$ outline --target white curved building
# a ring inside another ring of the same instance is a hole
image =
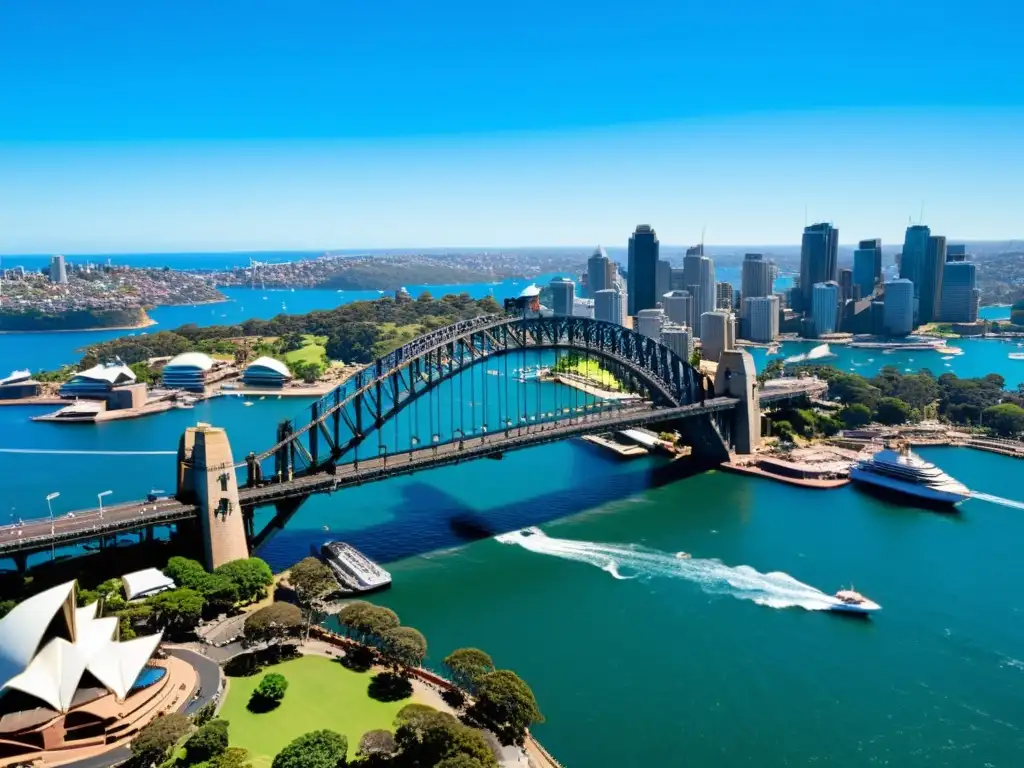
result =
[[[207,375],[215,365],[212,358],[204,353],[198,352],[187,352],[178,355],[170,360],[163,369],[162,377],[164,386],[170,388],[201,392],[204,388]]]
[[[243,383],[250,386],[279,388],[292,379],[293,377],[287,366],[282,362],[276,359],[264,356],[259,358],[246,367],[242,379]]]
[[[116,386],[135,384],[136,376],[127,365],[119,363],[99,364],[89,369],[77,373],[60,388],[60,396],[75,396],[104,395],[108,393]]]

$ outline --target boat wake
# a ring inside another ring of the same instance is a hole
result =
[[[979,492],[971,492],[971,498],[998,504],[1005,506],[1024,510],[1024,502],[1017,501]]]
[[[731,596],[773,608],[800,607],[811,611],[828,610],[837,603],[835,598],[782,572],[762,573],[749,566],[728,566],[715,559],[684,558],[668,553],[635,545],[625,545],[552,538],[535,529],[529,529],[531,533],[515,532],[494,537],[501,543],[520,546],[532,552],[596,566],[619,580],[642,578],[668,578],[685,580],[698,585],[706,594]]]

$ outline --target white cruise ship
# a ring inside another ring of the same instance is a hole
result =
[[[392,580],[390,574],[349,544],[337,540],[324,543],[320,554],[325,562],[331,569],[344,589],[351,592],[369,592],[389,586]]]
[[[944,472],[935,465],[922,459],[906,449],[899,451],[885,448],[871,458],[860,462],[852,467],[850,474],[852,480],[880,491],[885,491],[928,506],[953,506],[970,497],[971,493],[967,487]]]

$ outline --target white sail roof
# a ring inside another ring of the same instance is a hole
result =
[[[156,568],[149,568],[123,575],[122,580],[126,595],[126,599],[130,601],[138,597],[152,594],[169,589],[174,589],[176,583]]]
[[[75,583],[71,581],[51,588],[19,603],[0,622],[0,691],[13,678],[25,671],[39,650],[44,634],[55,615],[62,610],[74,590]],[[73,629],[69,628],[68,634],[72,635]]]
[[[73,378],[78,379],[86,379],[100,381],[105,381],[111,384],[119,384],[136,381],[136,376],[128,366],[120,363],[113,364],[99,364],[87,370],[76,373]]]
[[[162,633],[119,643],[108,643],[89,661],[88,670],[120,699],[124,699],[141,672],[155,651],[161,639]]]
[[[255,368],[266,368],[284,377],[290,378],[291,374],[287,366],[282,362],[276,359],[265,356],[257,359],[246,368],[248,370]]]

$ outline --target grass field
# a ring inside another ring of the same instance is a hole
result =
[[[554,370],[578,375],[587,378],[607,390],[622,391],[621,383],[609,372],[603,369],[598,361],[581,359],[574,365],[563,359]]]
[[[303,334],[304,345],[302,348],[288,352],[283,355],[285,364],[292,365],[299,362],[317,363],[324,358],[327,338],[323,336],[315,336],[311,334]]]
[[[354,755],[360,739],[365,732],[375,729],[392,729],[395,714],[412,699],[395,702],[379,702],[368,697],[367,690],[372,674],[352,672],[337,662],[324,657],[310,655],[270,667],[264,672],[251,677],[231,678],[225,703],[219,716],[229,722],[230,745],[249,749],[253,768],[269,768],[275,755],[285,746],[301,734],[320,729],[330,729],[347,736],[350,760]],[[273,711],[257,714],[250,712],[247,707],[251,694],[267,672],[281,673],[288,679],[288,688],[282,703]]]

